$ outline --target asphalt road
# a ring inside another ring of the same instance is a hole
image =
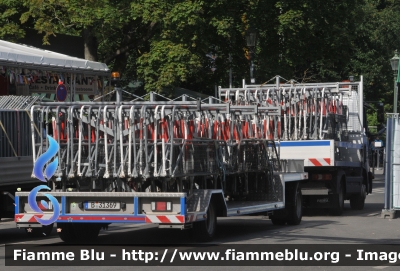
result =
[[[238,245],[249,244],[298,244],[302,245],[315,244],[331,245],[336,244],[400,244],[400,229],[399,225],[400,219],[380,218],[384,200],[384,182],[381,175],[381,180],[375,180],[372,194],[368,195],[364,209],[360,211],[351,210],[348,202],[345,203],[345,210],[343,215],[339,217],[331,216],[322,210],[315,210],[306,213],[301,224],[297,226],[274,226],[267,217],[251,216],[218,219],[218,235],[212,243],[206,244],[205,250],[212,250],[212,244]],[[174,244],[195,244],[188,231],[160,229],[152,225],[110,225],[109,230],[101,232],[96,244],[115,244],[126,245],[149,244],[161,245]],[[58,237],[55,228],[50,236],[43,238],[28,238],[24,231],[15,228],[14,221],[3,221],[0,225],[0,270],[27,270],[60,270],[83,269],[78,267],[55,266],[51,267],[9,267],[1,268],[5,265],[4,258],[4,244],[57,244],[64,245]],[[399,270],[399,266],[394,265],[388,266],[378,266],[365,267],[332,267],[328,266],[300,267],[268,267],[268,270],[343,270],[344,268],[352,270],[374,270],[378,269],[393,270]],[[135,270],[152,270],[156,268],[164,270],[242,270],[244,267],[134,267]],[[86,270],[109,270],[109,267],[85,267]],[[267,267],[245,267],[247,270],[265,270]],[[132,267],[112,267],[113,270],[125,270],[132,269]]]

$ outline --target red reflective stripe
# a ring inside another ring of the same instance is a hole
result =
[[[156,134],[154,132],[154,123],[152,123],[148,125],[148,138],[151,140],[156,140],[157,138],[156,139]]]
[[[188,133],[187,139],[191,139],[193,138],[194,128],[194,121],[192,120],[189,121],[188,130],[189,130]]]
[[[269,130],[268,128],[269,134],[268,139],[272,140],[273,138],[274,140],[274,120],[270,120],[269,123]]]
[[[29,222],[37,222],[36,217],[39,218],[40,218],[44,215],[34,215],[36,216],[32,216],[28,221]]]
[[[326,113],[326,110],[325,101],[322,101],[321,103],[322,111],[322,115],[324,115],[325,117]]]
[[[53,137],[55,140],[58,140],[58,135],[56,121],[55,119],[53,120],[52,121]]]
[[[216,119],[214,122],[213,132],[212,139],[218,139],[218,122]]]
[[[129,127],[129,123],[128,119],[125,119],[124,122],[124,129],[128,129]]]
[[[263,130],[264,134],[268,140],[269,134],[269,127],[267,126],[267,122],[265,118],[263,121]]]
[[[243,132],[243,137],[247,139],[249,136],[248,132],[248,128],[249,126],[247,121],[244,121]]]
[[[163,130],[162,137],[162,139],[165,141],[163,142],[168,142],[169,137],[168,136],[168,124],[163,118],[161,121],[161,126]]]
[[[174,122],[174,138],[180,138],[179,131],[179,122],[180,121],[176,120]]]
[[[180,126],[181,134],[181,138],[187,139],[185,136],[185,120],[183,119],[181,119],[179,124]]]
[[[330,158],[324,158],[324,159],[330,166]]]
[[[166,217],[168,216],[157,216],[157,217],[160,221],[162,223],[171,223],[171,221]]]
[[[64,140],[65,128],[65,123],[63,120],[61,123],[60,139],[60,140]]]
[[[237,130],[236,124],[234,124],[233,130],[234,128],[233,133],[233,135],[234,139],[238,141],[239,140],[239,136]]]
[[[37,201],[37,203],[38,207],[42,210],[47,210],[47,208],[46,208],[42,205],[41,201]]]
[[[230,120],[226,120],[225,123],[224,136],[224,140],[229,140],[230,138]]]
[[[316,159],[311,159],[310,157],[309,161],[310,159],[310,162],[316,166],[322,166],[322,164]]]
[[[95,141],[95,131],[93,127],[92,126],[91,133],[91,142],[94,143]]]

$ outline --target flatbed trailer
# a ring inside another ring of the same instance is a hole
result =
[[[299,183],[308,178],[303,160],[281,160],[275,142],[266,138],[262,128],[264,116],[279,114],[277,108],[254,106],[233,105],[226,103],[211,103],[212,99],[189,101],[185,99],[181,101],[143,101],[108,103],[41,103],[31,108],[32,126],[36,119],[52,116],[52,137],[59,147],[57,151],[58,166],[53,175],[46,179],[51,192],[37,192],[36,201],[41,212],[34,211],[28,200],[30,192],[17,192],[15,199],[15,221],[18,227],[31,229],[42,226],[37,219],[48,220],[55,216],[61,239],[65,241],[90,240],[96,238],[101,228],[111,223],[152,223],[164,228],[192,229],[199,240],[210,240],[215,236],[217,218],[254,214],[268,214],[274,224],[300,224],[302,216],[302,197]],[[50,141],[42,136],[42,127],[38,129],[32,128],[33,155],[36,161],[50,149]],[[56,208],[46,195],[51,195],[59,206],[59,214],[55,212]],[[250,117],[254,119],[252,124],[246,121]],[[255,129],[256,133],[251,132],[249,125]]]

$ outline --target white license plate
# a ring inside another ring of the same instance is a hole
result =
[[[85,202],[85,209],[88,210],[119,210],[120,208],[120,202],[112,201],[89,201]]]

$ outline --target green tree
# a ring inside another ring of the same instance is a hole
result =
[[[400,5],[396,0],[347,0],[343,1],[285,0],[262,1],[258,0],[217,0],[213,1],[195,0],[56,0],[4,0],[0,2],[1,15],[0,38],[15,41],[30,27],[43,34],[43,42],[47,43],[50,36],[61,33],[85,37],[85,58],[104,62],[127,78],[144,80],[146,91],[160,91],[165,88],[179,86],[210,94],[214,94],[214,85],[228,86],[229,68],[233,71],[233,86],[240,86],[243,78],[249,81],[249,62],[245,38],[246,31],[250,26],[256,29],[259,35],[254,61],[256,82],[260,83],[278,74],[286,78],[301,81],[340,81],[353,74],[356,78],[364,74],[366,99],[384,101],[386,110],[391,110],[393,91],[393,78],[388,61],[399,43]],[[212,64],[207,53],[218,56]],[[210,70],[213,63],[216,71]]]
[[[21,27],[19,20],[20,16],[20,12],[22,8],[21,2],[17,0],[2,0],[0,3],[0,38],[10,41],[14,42],[21,38],[25,36],[25,31]]]

